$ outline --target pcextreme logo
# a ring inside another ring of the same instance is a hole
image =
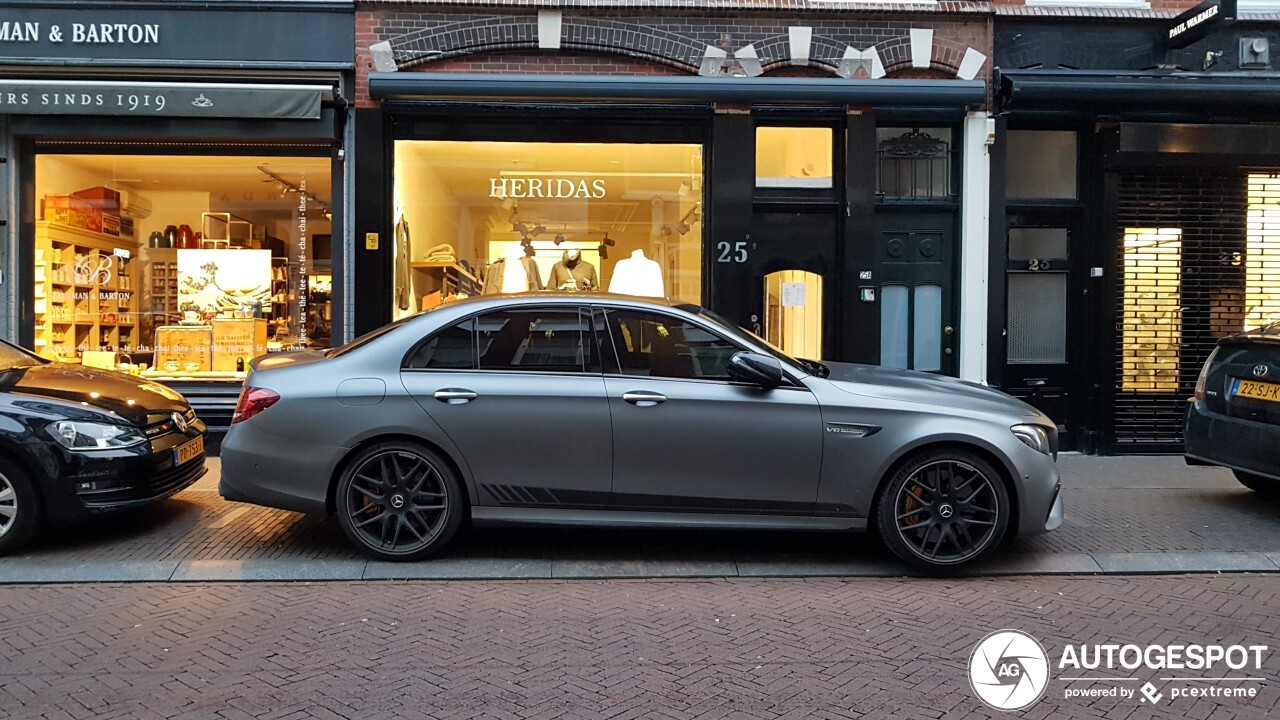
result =
[[[1175,644],[1170,645],[1103,644],[1065,644],[1056,662],[1058,680],[1064,683],[1063,698],[1085,700],[1115,698],[1153,706],[1182,699],[1217,698],[1255,698],[1265,680],[1261,672],[1270,648],[1263,645]],[[973,648],[968,667],[970,684],[977,698],[992,708],[1008,711],[1024,709],[1044,696],[1050,677],[1050,660],[1042,645],[1033,636],[1017,630],[1005,629],[988,634]],[[1124,673],[1143,670],[1145,678]]]

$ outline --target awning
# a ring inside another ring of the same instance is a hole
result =
[[[984,81],[892,79],[864,80],[833,78],[706,77],[692,76],[611,76],[515,74],[376,72],[369,75],[370,95],[375,99],[413,99],[482,98],[511,100],[534,99],[688,102],[758,102],[835,103],[864,106],[927,107],[959,107],[981,104],[985,101],[986,87]]]
[[[24,80],[0,80],[0,114],[31,115],[78,115],[162,117],[316,119],[320,117],[322,100],[332,99],[332,88],[326,85],[242,84],[73,80]]]
[[[1280,108],[1280,74],[1246,73],[1126,72],[1036,69],[997,71],[997,103],[1005,111],[1036,110],[1100,110],[1108,112],[1228,111],[1238,108]]]

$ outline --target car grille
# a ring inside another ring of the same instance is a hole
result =
[[[145,434],[148,439],[153,439],[174,431],[177,429],[171,418],[148,426],[144,430]],[[194,410],[189,407],[183,414],[183,418],[188,424],[196,420],[196,414]]]

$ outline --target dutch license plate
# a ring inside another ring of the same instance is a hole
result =
[[[1274,402],[1280,402],[1280,384],[1268,383],[1240,379],[1236,379],[1232,394],[1235,396]]]
[[[203,437],[198,437],[177,447],[174,451],[175,465],[180,465],[196,458],[203,454],[204,450],[203,443]]]

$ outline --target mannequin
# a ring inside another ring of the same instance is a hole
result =
[[[520,292],[543,289],[538,268],[532,257],[525,257],[523,247],[515,246],[506,251],[499,259],[490,265],[486,273],[482,294],[490,294]]]
[[[645,257],[643,249],[636,249],[629,258],[618,261],[615,267],[609,287],[609,292],[639,296],[660,297],[666,296],[660,264]]]
[[[592,264],[582,259],[580,249],[567,249],[562,256],[562,260],[554,265],[551,271],[548,287],[557,290],[586,291],[597,289],[599,284],[596,269]]]

